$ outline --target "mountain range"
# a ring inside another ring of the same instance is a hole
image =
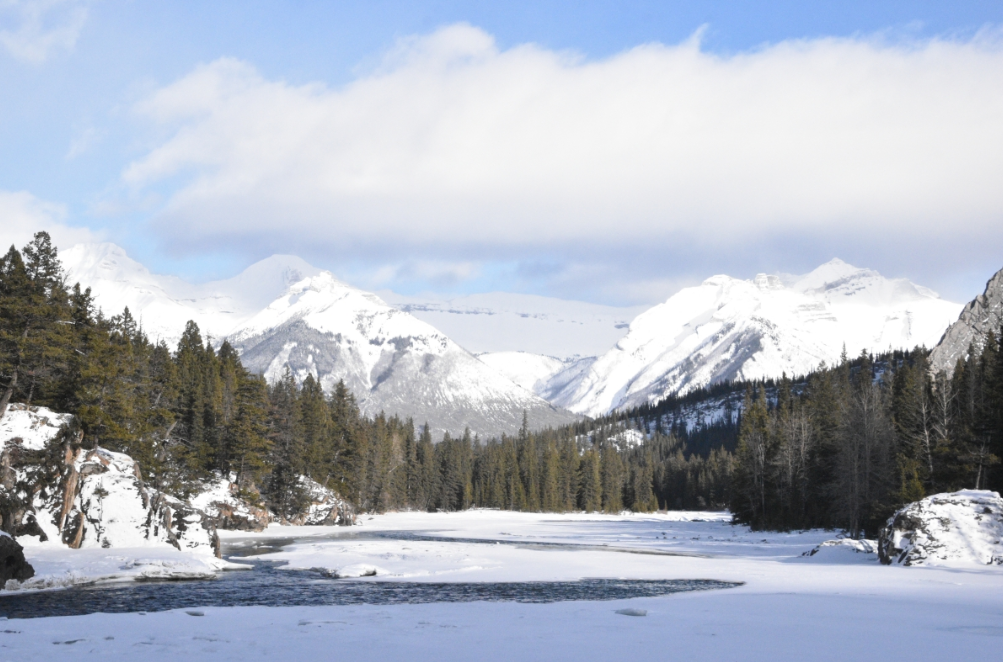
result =
[[[651,308],[621,308],[520,294],[494,293],[447,299],[370,293],[353,287],[293,256],[271,256],[230,279],[195,285],[175,277],[154,275],[114,244],[78,245],[61,253],[69,278],[91,288],[97,303],[110,315],[128,306],[151,338],[175,344],[189,318],[217,343],[226,338],[240,351],[244,365],[274,381],[288,368],[298,380],[311,373],[328,391],[341,379],[351,388],[364,412],[407,415],[439,432],[461,433],[465,426],[484,436],[517,430],[525,410],[534,429],[649,402],[728,379],[804,374],[823,362],[834,363],[841,354],[935,345],[963,308],[923,287],[834,260],[803,276],[761,274],[748,281],[718,274]]]
[[[196,321],[204,334],[219,342],[227,338],[241,354],[245,367],[275,381],[288,367],[300,382],[310,373],[329,391],[341,379],[353,391],[363,412],[371,416],[381,412],[413,417],[417,425],[427,424],[437,436],[446,431],[459,435],[468,426],[475,434],[492,435],[517,431],[525,411],[535,429],[574,421],[578,416],[554,407],[543,398],[511,381],[426,323],[383,302],[377,295],[353,288],[296,257],[276,255],[256,263],[234,278],[194,286],[174,277],[156,275],[126,255],[119,246],[106,244],[77,245],[60,254],[69,278],[91,288],[96,303],[111,315],[128,306],[152,340],[176,344],[188,319]]]
[[[834,364],[844,350],[849,354],[936,344],[949,324],[957,318],[962,306],[939,298],[935,292],[902,279],[887,279],[875,271],[858,268],[835,259],[802,276],[760,274],[748,281],[721,275],[711,277],[698,286],[686,288],[637,317],[622,340],[549,398],[555,404],[581,414],[596,415],[615,409],[655,402],[665,397],[726,380],[755,379],[806,374],[823,363]]]

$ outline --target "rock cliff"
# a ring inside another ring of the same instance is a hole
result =
[[[989,332],[999,333],[1003,327],[1003,268],[988,281],[984,293],[965,305],[958,320],[950,326],[932,352],[930,358],[931,367],[938,372],[942,370],[952,372],[958,360],[966,358],[973,343],[977,351],[981,351]]]

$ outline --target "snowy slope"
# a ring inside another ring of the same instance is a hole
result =
[[[558,359],[554,357],[518,351],[485,353],[478,355],[479,359],[525,389],[539,394],[553,376],[566,368],[571,361]]]
[[[363,411],[370,415],[382,411],[413,417],[418,425],[427,421],[434,430],[461,433],[466,426],[483,435],[517,430],[525,409],[534,427],[554,425],[573,419],[493,369],[428,324],[383,302],[379,297],[342,283],[326,271],[317,276],[302,280],[230,335],[230,342],[240,351],[245,365],[272,380],[279,378],[287,365],[300,380],[311,374],[329,391],[342,379],[357,397]]]
[[[80,244],[60,253],[70,283],[79,282],[85,287],[91,287],[96,303],[108,316],[120,313],[126,306],[141,323],[148,336],[155,341],[163,339],[171,346],[176,345],[187,321],[191,318],[197,322],[204,336],[221,337],[262,309],[294,283],[320,271],[296,256],[275,255],[252,265],[240,274],[230,279],[200,284],[191,284],[177,277],[153,274],[144,266],[128,257],[122,247],[109,243],[96,244]]]
[[[476,294],[444,300],[427,297],[398,295],[391,292],[379,292],[388,303],[439,329],[459,344],[474,353],[499,352],[524,352],[565,359],[599,355],[624,336],[631,320],[645,310],[647,306],[631,307],[617,307],[532,295],[499,292]]]
[[[962,306],[940,299],[935,293],[903,279],[887,279],[876,272],[834,260],[801,277],[760,275],[749,281],[718,275],[697,286],[685,289],[634,319],[627,335],[580,376],[550,398],[553,403],[579,413],[597,415],[617,408],[633,406],[724,380],[760,378],[804,374],[823,362],[836,362],[844,345],[851,356],[865,349],[872,351],[913,347],[922,343],[931,348],[958,314]]]

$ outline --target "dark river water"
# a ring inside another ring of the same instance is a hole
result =
[[[262,606],[386,605],[443,602],[504,601],[539,603],[579,600],[597,601],[660,596],[673,593],[735,587],[737,583],[703,579],[644,580],[599,578],[557,582],[450,582],[434,583],[388,581],[364,579],[332,579],[316,571],[285,570],[271,562],[255,560],[254,556],[272,551],[293,540],[274,540],[247,546],[235,545],[228,550],[233,560],[253,565],[253,570],[228,571],[211,580],[140,582],[124,584],[81,586],[68,589],[19,594],[0,594],[0,615],[9,618],[28,618],[99,613],[145,612],[206,607]]]

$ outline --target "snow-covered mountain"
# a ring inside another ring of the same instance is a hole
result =
[[[533,295],[499,292],[468,295],[445,300],[428,297],[399,295],[391,292],[379,292],[388,303],[432,325],[473,353],[522,352],[563,359],[597,356],[607,350],[626,334],[630,322],[648,306],[618,307]]]
[[[524,388],[549,401],[566,388],[569,383],[579,378],[596,360],[596,356],[560,359],[550,356],[518,351],[491,352],[478,355],[479,359]]]
[[[153,341],[164,340],[171,346],[176,345],[188,320],[195,319],[204,335],[222,338],[282,294],[293,283],[321,272],[296,256],[275,255],[252,265],[240,274],[230,279],[200,284],[191,284],[177,277],[153,274],[144,266],[128,257],[123,248],[111,243],[77,245],[59,253],[70,280],[91,288],[96,303],[107,315],[118,314],[127,306]]]
[[[844,344],[849,354],[935,344],[949,324],[957,318],[962,305],[940,299],[936,293],[903,279],[888,279],[871,270],[855,267],[834,259],[805,276],[759,275],[750,281],[717,275],[695,287],[687,288],[635,318],[627,335],[579,376],[550,398],[552,403],[582,414],[598,415],[617,408],[639,405],[720,381],[738,378],[754,379],[807,373],[824,361],[830,364],[838,360]]]
[[[364,412],[371,415],[382,411],[413,417],[418,425],[426,421],[437,431],[461,432],[467,426],[482,435],[516,431],[520,424],[525,410],[535,428],[567,422],[574,419],[481,361],[427,323],[389,305],[375,295],[346,285],[327,272],[298,282],[267,307],[230,334],[229,339],[240,352],[245,366],[275,381],[288,365],[299,380],[311,373],[329,392],[340,379],[355,393]]]
[[[188,318],[197,321],[205,334],[217,339],[228,337],[241,352],[247,366],[275,380],[287,364],[300,379],[313,373],[327,389],[343,378],[368,414],[383,410],[429,422],[435,430],[459,432],[467,426],[483,434],[514,430],[526,409],[535,428],[570,420],[567,411],[594,416],[728,379],[804,374],[823,362],[835,363],[845,345],[849,354],[935,344],[962,308],[925,288],[834,260],[803,276],[760,275],[750,281],[717,275],[636,316],[624,337],[624,324],[633,310],[524,295],[493,293],[442,301],[389,295],[390,302],[345,284],[294,256],[272,256],[229,279],[195,286],[175,277],[154,275],[112,243],[77,246],[61,254],[71,279],[92,287],[98,305],[111,315],[128,305],[149,335],[175,344]]]
[[[378,296],[349,286],[296,257],[279,255],[260,261],[233,278],[199,285],[171,276],[156,275],[126,255],[124,250],[113,244],[76,245],[60,254],[70,280],[92,288],[96,303],[108,314],[117,314],[127,305],[150,337],[176,344],[188,319],[196,320],[204,335],[219,341],[229,337],[249,369],[264,373],[268,379],[278,379],[287,363],[300,380],[311,372],[328,390],[342,378],[355,394],[364,412],[413,416],[419,425],[427,421],[436,432],[462,433],[465,426],[482,435],[517,431],[525,409],[534,428],[560,424],[576,418],[522,387],[477,358],[430,325],[383,302]]]

